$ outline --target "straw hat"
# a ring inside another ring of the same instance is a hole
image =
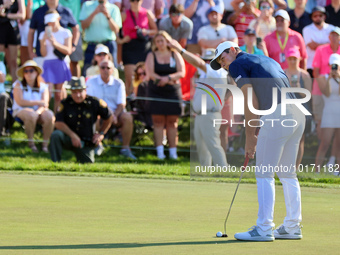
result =
[[[29,60],[25,62],[22,66],[17,69],[17,76],[22,79],[23,79],[23,74],[24,68],[29,67],[34,67],[37,71],[40,76],[43,72],[42,68],[34,61],[33,60]]]

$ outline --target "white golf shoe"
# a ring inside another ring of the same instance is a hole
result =
[[[246,241],[258,241],[260,242],[273,241],[275,240],[273,232],[273,230],[271,229],[267,231],[262,231],[258,226],[254,226],[250,228],[248,232],[238,233],[235,234],[234,237],[239,240]]]
[[[274,235],[275,239],[302,239],[302,232],[301,230],[302,226],[300,225],[295,226],[297,227],[291,228],[285,227],[283,224],[276,229],[274,231]]]

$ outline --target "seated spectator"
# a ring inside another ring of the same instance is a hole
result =
[[[99,75],[100,73],[99,63],[100,63],[104,60],[108,60],[113,61],[113,58],[110,52],[108,47],[102,44],[98,44],[95,49],[95,54],[92,61],[92,65],[87,69],[86,70],[86,78],[89,78],[90,76]],[[113,75],[115,78],[119,78],[119,73],[117,69],[115,67],[114,70]]]
[[[340,0],[332,0],[330,5],[326,6],[325,8],[328,15],[327,15],[326,19],[326,23],[333,24],[331,25],[338,26],[339,28],[340,24]]]
[[[310,13],[305,10],[307,0],[294,0],[295,4],[295,8],[291,10],[288,11],[290,18],[291,23],[289,28],[301,34],[302,34],[303,28],[312,23],[312,21],[310,17]]]
[[[17,63],[18,51],[18,47],[21,43],[20,36],[18,20],[25,20],[25,13],[26,13],[24,0],[15,0],[8,1],[2,0],[0,7],[0,52],[4,52],[6,47],[8,50],[7,59],[10,72],[13,81],[17,79],[16,75]]]
[[[272,16],[274,11],[274,5],[272,1],[273,0],[260,0],[259,4],[259,8],[261,12],[259,17],[258,18],[251,21],[248,27],[255,30],[257,36],[262,38],[264,40],[265,36],[275,31],[276,27],[276,22],[274,17]]]
[[[117,127],[121,129],[122,141],[122,147],[121,154],[127,158],[136,159],[136,158],[132,153],[130,149],[130,142],[132,137],[133,127],[133,119],[130,113],[125,111],[126,102],[126,98],[125,87],[123,81],[119,79],[113,78],[113,70],[114,66],[112,62],[107,60],[103,60],[99,65],[100,69],[100,75],[94,76],[90,78],[87,82],[87,93],[88,95],[96,97],[105,101],[109,108],[113,113],[112,121],[112,125]]]
[[[109,129],[111,125],[113,117],[111,112],[104,100],[97,99],[86,94],[86,86],[84,77],[73,77],[70,83],[71,87],[71,94],[61,102],[56,115],[56,122],[55,124],[56,130],[52,133],[50,145],[51,158],[53,162],[60,162],[62,158],[62,153],[63,149],[72,150],[75,154],[78,162],[83,163],[94,163],[95,161],[94,150],[104,138],[104,136]],[[101,129],[97,132],[94,131],[94,126],[99,115],[102,120],[102,124]]]
[[[165,159],[164,148],[162,144],[163,138],[163,130],[166,128],[169,145],[169,155],[170,159],[177,159],[177,145],[178,135],[177,133],[178,119],[181,112],[181,88],[179,83],[179,79],[185,76],[185,68],[182,56],[177,52],[172,51],[167,44],[167,39],[171,41],[171,37],[164,31],[159,31],[152,40],[152,52],[149,53],[146,60],[146,72],[149,78],[148,93],[149,97],[157,99],[149,102],[149,112],[152,116],[152,120],[154,127],[154,136],[157,153],[157,157],[160,159]],[[168,99],[176,102],[168,102]]]
[[[232,41],[236,43],[239,42],[235,31],[233,27],[221,23],[223,12],[223,10],[220,10],[217,6],[213,6],[208,10],[207,15],[210,24],[202,27],[198,31],[197,38],[198,36],[198,42],[201,47],[202,51],[208,48],[216,48],[221,42],[228,41]]]
[[[245,44],[239,48],[243,51],[252,54],[260,55],[264,55],[264,52],[255,45],[256,41],[256,34],[255,30],[248,28],[245,32],[244,38]]]
[[[323,111],[321,123],[321,128],[322,138],[317,152],[315,165],[318,172],[322,168],[326,153],[328,150],[334,136],[333,144],[336,148],[336,153],[337,163],[340,164],[340,118],[336,117],[340,115],[340,85],[340,54],[332,54],[329,59],[329,63],[331,71],[327,74],[323,76],[319,77],[318,82],[321,92],[322,92],[325,104]],[[334,170],[337,168],[333,165],[332,168]],[[339,174],[338,170],[336,174]]]
[[[206,14],[210,7],[217,6],[222,13],[224,9],[224,4],[222,0],[185,0],[184,9],[185,7],[184,15],[190,19],[193,23],[192,39],[191,37],[191,39],[187,41],[187,50],[193,53],[197,53],[200,54],[201,52],[201,48],[198,44],[197,31],[202,27],[209,24]]]
[[[308,91],[312,92],[312,80],[308,72],[300,68],[299,69],[300,55],[300,51],[296,48],[290,48],[287,52],[286,60],[288,64],[288,68],[284,70],[290,82],[291,87],[295,87],[308,89]],[[297,168],[301,163],[304,152],[304,147],[305,135],[311,128],[311,124],[312,116],[306,116],[305,131],[300,141],[299,147],[296,164]],[[303,104],[303,105],[310,113],[312,112],[310,102]],[[295,93],[296,98],[303,98],[306,96],[303,94]]]
[[[95,48],[98,43],[102,43],[108,47],[114,59],[115,66],[118,66],[117,61],[117,53],[116,34],[118,34],[119,30],[122,26],[122,21],[119,9],[115,4],[111,4],[106,0],[102,0],[98,1],[88,1],[83,4],[80,12],[79,19],[81,22],[82,29],[84,30],[84,39],[87,43],[87,47],[85,51],[84,70],[91,65],[91,61],[95,53]]]
[[[264,40],[265,40],[266,46],[268,52],[268,56],[276,61],[280,64],[282,69],[287,69],[288,65],[286,61],[286,54],[289,49],[293,47],[297,47],[299,49],[301,58],[300,63],[300,68],[306,69],[306,60],[307,56],[304,41],[301,34],[290,29],[289,30],[290,20],[289,16],[286,10],[280,10],[275,13],[276,25],[276,31],[266,36]]]
[[[328,36],[330,32],[334,27],[333,25],[328,25],[325,21],[327,15],[326,11],[324,7],[316,6],[312,11],[311,18],[313,23],[307,26],[303,30],[303,37],[305,42],[307,54],[307,71],[312,75],[313,71],[312,70],[312,64],[316,49],[320,46],[329,43]]]
[[[240,4],[242,4],[242,8],[237,8],[233,14],[229,16],[228,20],[228,24],[234,26],[236,32],[238,37],[238,45],[240,46],[244,45],[244,41],[243,39],[244,33],[247,28],[251,22],[252,20],[257,19],[260,15],[261,12],[256,8],[256,0],[251,0],[249,1],[245,0]],[[235,0],[238,2],[240,1]]]
[[[4,83],[6,79],[6,68],[3,61],[4,61],[4,52],[0,52],[0,137],[3,136],[7,136],[8,134],[6,129],[8,128],[8,121],[9,121],[7,113],[7,108],[12,106],[12,101],[8,93],[6,93]]]
[[[183,46],[181,47],[185,47],[187,43],[187,40],[192,38],[193,22],[188,18],[183,15],[184,11],[184,9],[183,5],[179,4],[174,4],[170,6],[169,12],[169,16],[162,19],[159,24],[159,29],[168,32],[169,35],[176,40]]]
[[[71,80],[71,75],[70,70],[64,58],[72,53],[72,36],[71,32],[67,29],[60,26],[60,16],[56,10],[51,10],[46,13],[44,21],[46,25],[45,31],[41,33],[39,37],[40,43],[40,50],[41,54],[44,58],[44,62],[43,67],[44,71],[43,76],[44,80],[49,84],[50,90],[55,89],[54,94],[54,112],[56,112],[62,98],[62,94],[63,82]]]
[[[24,122],[25,132],[28,138],[28,145],[35,154],[38,150],[33,139],[35,129],[37,124],[42,124],[43,136],[42,151],[48,154],[48,142],[54,127],[54,123],[55,119],[52,111],[48,109],[49,101],[49,96],[48,85],[42,82],[42,78],[41,75],[43,71],[34,61],[30,60],[24,63],[17,71],[17,75],[21,80],[14,81],[13,88],[13,97],[14,101],[12,109],[13,109],[13,117],[18,117]]]
[[[133,82],[134,94],[137,95],[138,86],[143,82],[146,82],[148,80],[146,74],[145,66],[145,62],[138,62],[136,65],[135,72],[134,70]]]
[[[147,10],[142,7],[142,0],[139,1],[135,0],[130,0],[131,4],[131,9],[126,10],[126,12],[122,13],[123,27],[122,29],[124,37],[120,42],[123,46],[122,47],[122,58],[124,66],[125,82],[126,94],[130,95],[133,89],[132,84],[132,78],[136,63],[143,61],[145,61],[147,54],[150,49],[150,44],[149,37],[154,35],[157,31],[157,26],[155,22],[155,18],[152,12]]]

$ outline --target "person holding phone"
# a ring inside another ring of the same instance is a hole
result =
[[[157,157],[160,159],[165,159],[164,148],[162,144],[163,138],[163,130],[166,128],[169,145],[169,155],[170,159],[177,159],[177,132],[178,118],[181,113],[181,88],[179,80],[185,76],[185,69],[183,57],[178,52],[173,50],[167,45],[167,41],[171,41],[172,39],[166,31],[159,31],[154,37],[152,41],[152,51],[147,56],[145,65],[146,67],[146,75],[150,78],[148,86],[148,95],[156,100],[149,101],[149,111],[152,116],[152,120],[154,129],[154,136],[157,153]],[[175,102],[167,102],[167,100],[171,100]]]
[[[259,3],[259,8],[261,12],[259,17],[258,18],[251,21],[248,27],[255,30],[258,37],[263,39],[267,35],[276,30],[276,22],[274,17],[273,16],[274,8],[274,4],[272,0],[260,0]]]
[[[46,23],[45,31],[41,33],[39,37],[40,43],[40,49],[41,53],[44,58],[44,62],[43,67],[44,71],[43,76],[44,80],[48,83],[51,89],[51,91],[54,86],[54,111],[55,113],[62,98],[63,98],[62,94],[63,82],[71,80],[71,73],[69,68],[66,63],[65,58],[72,53],[72,35],[70,31],[60,26],[59,19],[60,21],[60,16],[56,10],[51,10],[46,13],[45,18],[45,25]]]
[[[329,64],[331,68],[329,74],[324,75],[318,79],[318,83],[321,91],[323,95],[324,102],[323,115],[322,113],[321,126],[322,139],[321,141],[316,155],[316,159],[315,164],[318,172],[324,161],[326,153],[328,150],[332,140],[336,147],[336,160],[337,164],[340,164],[340,119],[336,116],[339,116],[340,112],[340,55],[335,53],[329,57]],[[334,165],[328,169],[335,169]],[[339,172],[336,172],[337,173],[339,176]],[[335,136],[333,140],[333,135]]]

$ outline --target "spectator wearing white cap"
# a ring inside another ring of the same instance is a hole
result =
[[[238,43],[237,35],[233,27],[229,25],[222,24],[221,22],[223,15],[223,10],[216,6],[213,6],[208,10],[207,15],[210,24],[202,27],[198,31],[197,38],[198,36],[198,42],[202,50],[209,48],[216,48],[221,42],[228,41],[232,41]]]
[[[92,65],[88,68],[86,70],[86,78],[88,78],[91,76],[98,75],[100,74],[100,70],[99,63],[100,63],[104,60],[108,60],[113,61],[113,58],[110,52],[108,47],[102,44],[98,44],[95,49],[95,53],[92,61]],[[119,78],[119,74],[118,70],[114,67],[113,74],[114,78]]]
[[[334,27],[335,26],[325,23],[325,20],[327,15],[326,11],[324,7],[316,6],[313,10],[310,16],[313,22],[313,23],[307,26],[303,30],[303,37],[305,42],[307,54],[307,69],[312,77],[312,64],[316,49],[321,45],[329,43],[329,39],[328,36]]]
[[[285,69],[289,66],[286,61],[286,53],[290,48],[295,47],[299,49],[301,57],[299,68],[306,69],[306,60],[307,56],[305,44],[302,35],[299,33],[290,29],[289,27],[290,23],[290,18],[286,10],[278,10],[275,14],[276,26],[276,30],[270,34],[265,37],[264,41],[265,41],[268,53],[268,56],[278,62],[281,66],[281,68]]]
[[[319,171],[322,164],[325,158],[325,155],[332,141],[334,134],[335,138],[332,145],[336,147],[336,155],[337,163],[340,164],[340,118],[336,117],[340,115],[340,55],[335,53],[330,56],[329,59],[330,72],[327,74],[322,76],[318,79],[321,92],[322,92],[325,105],[324,106],[321,123],[321,128],[322,138],[317,152],[316,159],[316,170]],[[328,169],[332,172],[337,168],[333,166]],[[339,175],[339,170],[337,170],[335,174]]]
[[[59,22],[60,16],[56,10],[51,10],[46,13],[44,20],[46,27],[44,32],[40,33],[39,37],[40,43],[40,50],[41,54],[44,58],[44,62],[43,66],[44,72],[42,76],[49,85],[52,91],[53,85],[55,90],[54,95],[54,111],[55,113],[62,99],[63,100],[61,90],[65,81],[69,81],[71,77],[70,69],[66,63],[65,58],[72,53],[72,34],[68,29],[61,27]]]

